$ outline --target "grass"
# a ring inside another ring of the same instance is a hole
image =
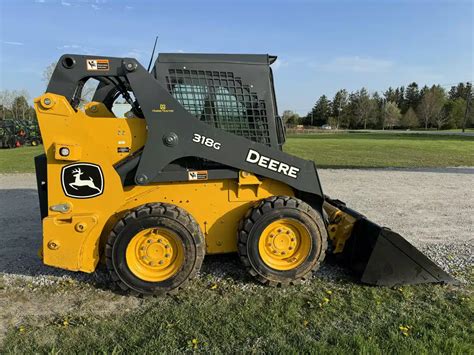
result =
[[[299,135],[289,136],[284,150],[291,154],[315,161],[318,167],[325,168],[371,168],[394,167],[441,167],[474,166],[474,137],[466,136],[445,136],[424,134],[368,133],[325,133],[323,134]],[[43,153],[42,147],[20,147],[22,148],[0,150],[0,173],[13,173],[34,172],[33,156]]]
[[[35,156],[43,153],[43,146],[38,146],[34,147],[28,146],[27,147],[23,147],[11,149],[0,149],[0,173],[19,173],[34,172],[34,158]]]
[[[352,168],[413,167],[441,167],[474,166],[474,137],[464,136],[449,136],[410,134],[356,133],[327,133],[325,134],[299,135],[289,136],[284,149],[288,153],[296,155],[306,159],[315,160],[317,167],[334,168]]]
[[[248,277],[232,272],[221,277],[211,274],[204,274],[175,296],[142,299],[140,307],[128,313],[106,316],[87,316],[75,314],[59,315],[48,319],[31,318],[10,329],[4,342],[4,352],[34,353],[81,353],[85,352],[138,353],[197,351],[216,353],[232,353],[236,352],[307,353],[444,353],[465,354],[472,353],[474,309],[472,299],[472,287],[424,285],[390,288],[362,286],[346,276],[335,281],[319,278],[309,283],[284,289],[269,288],[257,285]],[[231,270],[240,268],[236,260],[234,265],[227,265]],[[79,292],[73,288],[63,295]]]

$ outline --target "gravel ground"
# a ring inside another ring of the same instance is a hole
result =
[[[350,170],[328,169],[320,170],[320,178],[325,194],[343,201],[350,207],[364,214],[377,223],[395,230],[424,252],[444,269],[462,279],[464,274],[471,272],[474,264],[473,254],[474,238],[474,169],[457,170],[456,168],[424,171],[411,171],[398,169],[366,170]],[[16,324],[25,316],[50,315],[72,312],[102,314],[106,315],[111,312],[124,312],[139,306],[142,301],[133,297],[120,296],[106,290],[106,276],[102,271],[94,274],[74,273],[43,266],[36,254],[41,242],[41,227],[34,174],[0,174],[0,305],[0,340],[8,326]],[[216,256],[206,260],[202,272],[216,278],[232,277],[241,280],[246,279],[236,257]],[[343,273],[339,267],[327,265],[321,269],[320,277],[332,278]],[[55,292],[29,292],[44,289],[44,285]]]

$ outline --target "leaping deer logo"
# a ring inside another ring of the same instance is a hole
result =
[[[70,187],[78,191],[78,187],[81,187],[86,186],[90,188],[94,189],[100,192],[102,190],[95,186],[94,182],[92,177],[89,177],[89,179],[83,180],[81,179],[81,175],[85,174],[80,170],[82,169],[78,168],[72,171],[72,175],[74,176],[75,180],[74,182],[70,183],[69,184]]]

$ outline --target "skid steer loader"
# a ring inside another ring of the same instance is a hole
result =
[[[134,59],[69,54],[60,57],[45,94],[34,101],[46,153],[35,158],[43,231],[42,257],[45,264],[73,271],[93,272],[102,257],[110,273],[111,283],[119,289],[137,294],[164,294],[178,289],[199,272],[205,254],[238,252],[243,265],[258,281],[273,286],[293,284],[309,278],[318,268],[327,253],[335,254],[366,283],[380,285],[429,282],[451,282],[452,278],[398,234],[375,224],[340,201],[331,199],[323,194],[315,163],[282,152],[286,132],[277,111],[271,66],[277,57],[266,55],[189,54],[160,54],[150,73]],[[97,84],[91,101],[84,105],[82,94],[87,81],[94,79]]]

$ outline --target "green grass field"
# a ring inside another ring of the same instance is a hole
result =
[[[474,166],[474,136],[445,136],[422,134],[340,133],[323,133],[325,134],[301,135],[289,136],[285,148],[285,152],[315,161],[318,167],[347,168],[415,167],[441,167]],[[0,173],[25,172],[34,172],[33,157],[42,153],[42,147],[22,147],[10,150],[4,149],[0,151]]]
[[[429,354],[434,353],[465,354],[472,353],[473,329],[473,314],[472,289],[454,286],[425,285],[390,288],[362,286],[346,276],[334,281],[318,278],[309,283],[283,289],[258,286],[248,277],[237,272],[241,267],[237,261],[223,266],[233,271],[221,278],[206,273],[175,296],[143,299],[138,309],[105,316],[89,316],[69,314],[53,317],[31,318],[10,329],[4,344],[4,352],[30,353],[82,353],[94,351],[100,353],[142,353],[195,351],[217,353],[252,352],[291,353],[404,353]],[[66,290],[63,286],[49,286],[47,290],[38,292],[63,292],[65,297],[72,293],[84,292],[84,286],[75,283]]]
[[[404,134],[354,133],[339,134],[327,133],[325,134],[301,135],[294,135],[289,137],[285,146],[285,151],[306,159],[314,160],[318,167],[325,167],[344,168],[348,167],[363,168],[398,167],[441,167],[474,166],[474,137],[468,136],[442,136],[423,134]]]
[[[34,172],[34,158],[35,156],[43,153],[43,146],[39,146],[33,147],[27,146],[29,147],[22,147],[11,149],[0,149],[0,173],[17,173]]]

